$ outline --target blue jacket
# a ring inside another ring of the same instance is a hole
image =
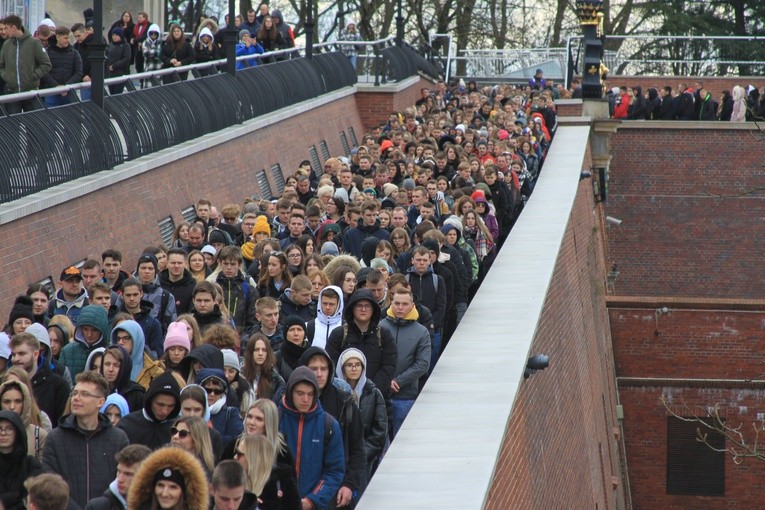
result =
[[[253,44],[248,47],[241,43],[237,43],[236,48],[236,56],[260,54],[264,53],[263,47],[259,43]],[[241,61],[237,61],[237,70],[239,70],[250,67],[256,67],[258,63],[256,58]]]
[[[210,420],[214,429],[220,433],[223,443],[226,444],[232,441],[241,435],[244,430],[242,419],[239,413],[238,407],[227,405],[225,401],[221,404],[220,399],[217,403],[209,408],[210,416]],[[196,384],[203,386],[202,382],[212,377],[218,379],[224,390],[228,390],[228,384],[223,370],[216,368],[203,368],[198,373],[195,380]],[[221,398],[227,399],[226,393]]]
[[[343,444],[340,428],[336,420],[332,419],[332,431],[329,442],[329,447],[325,450],[324,446],[325,428],[325,413],[318,401],[308,413],[301,413],[288,404],[286,394],[281,403],[283,411],[279,426],[295,459],[299,494],[303,498],[307,498],[312,501],[317,510],[326,509],[330,501],[336,494],[339,489],[345,473]]]

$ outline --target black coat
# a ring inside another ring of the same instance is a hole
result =
[[[23,483],[29,477],[43,473],[42,465],[32,456],[27,455],[27,439],[26,430],[19,416],[11,411],[0,411],[0,419],[9,421],[16,430],[16,437],[13,450],[8,454],[0,454],[0,501],[6,510],[24,510],[23,500],[26,492]]]
[[[48,54],[52,67],[51,71],[43,78],[42,83],[43,87],[50,88],[62,85],[78,83],[82,81],[83,75],[83,64],[81,54],[71,46],[62,49],[55,45],[48,47]]]
[[[34,396],[40,409],[48,415],[54,428],[58,425],[58,421],[64,413],[69,396],[70,390],[69,384],[59,375],[52,372],[48,366],[39,367],[32,379],[32,384]]]
[[[162,69],[174,67],[170,62],[174,59],[180,61],[182,66],[188,65],[194,63],[194,52],[193,48],[188,40],[184,39],[182,43],[176,46],[177,45],[170,44],[166,41],[162,44],[162,48],[160,54],[160,59],[162,63]],[[188,76],[188,71],[179,73],[179,77],[183,80],[186,80]]]
[[[120,420],[118,427],[124,431],[132,444],[142,444],[152,449],[167,445],[171,438],[170,429],[173,422],[180,412],[180,390],[176,381],[170,372],[166,372],[152,381],[145,396],[143,408],[137,411],[132,412]],[[165,420],[158,420],[151,411],[151,403],[158,394],[167,394],[175,397],[176,405]]]
[[[122,76],[128,74],[131,57],[131,49],[129,44],[124,39],[117,43],[111,42],[107,47],[105,67],[105,71],[108,77]]]
[[[110,489],[107,489],[102,496],[96,497],[89,501],[85,507],[85,510],[127,510],[121,503]]]
[[[192,301],[192,294],[197,282],[188,270],[184,269],[183,277],[179,281],[173,282],[170,279],[168,270],[167,269],[160,272],[160,286],[164,289],[169,292],[175,297],[176,305],[176,310],[179,315],[187,313],[191,309]]]

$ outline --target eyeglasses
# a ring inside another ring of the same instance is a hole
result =
[[[85,398],[102,398],[101,396],[84,391],[75,389],[71,391],[70,396],[72,398],[78,397]]]
[[[182,439],[184,439],[190,435],[190,431],[185,429],[179,429],[175,427],[170,428],[171,436],[172,437],[176,435],[177,435]]]
[[[366,309],[370,309],[372,308],[372,304],[370,303],[357,303],[355,306],[356,309],[364,310]]]
[[[225,392],[224,391],[223,389],[213,388],[204,388],[208,395],[213,395],[213,396],[217,395],[221,395]]]
[[[297,252],[296,252],[288,255],[288,258],[299,258],[303,255],[301,253]]]
[[[350,370],[356,370],[361,368],[361,363],[347,363],[343,365],[345,366],[344,367]]]
[[[118,336],[116,337],[116,341],[120,343],[125,342],[132,341],[132,340],[131,336],[127,335],[123,335],[125,336]]]
[[[15,428],[11,426],[12,427],[0,427],[0,435],[10,435],[15,432]]]

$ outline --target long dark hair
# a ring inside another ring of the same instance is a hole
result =
[[[270,15],[264,17],[256,37],[259,41],[266,40],[276,40],[278,32],[276,27],[276,23],[274,22],[272,17]],[[265,23],[269,19],[273,22],[270,31],[265,28],[266,23]]]
[[[247,346],[244,353],[244,365],[242,369],[242,374],[246,380],[254,386],[257,386],[256,394],[257,398],[264,398],[271,399],[274,390],[273,371],[276,364],[275,356],[269,340],[264,334],[258,332],[253,334],[247,341]],[[256,345],[259,340],[265,344],[267,353],[266,358],[262,366],[257,366],[254,361],[254,352]],[[257,384],[252,383],[258,378]]]

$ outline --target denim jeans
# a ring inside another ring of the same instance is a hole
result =
[[[391,436],[394,438],[402,425],[406,417],[414,404],[415,400],[391,399],[392,417]]]

